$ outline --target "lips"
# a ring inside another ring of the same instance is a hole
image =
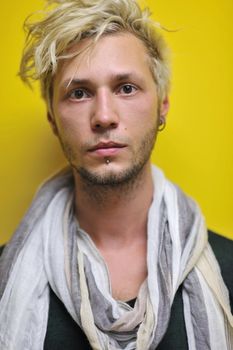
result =
[[[100,156],[104,156],[104,157],[108,156],[112,156],[117,154],[122,149],[126,147],[126,144],[118,143],[111,141],[107,141],[109,142],[100,142],[89,149],[89,152],[94,155]]]
[[[102,149],[107,149],[118,148],[122,148],[127,146],[124,144],[116,143],[111,141],[109,142],[101,142],[94,146],[90,149],[88,150],[90,151],[94,151]]]

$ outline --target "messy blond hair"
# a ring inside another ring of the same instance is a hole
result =
[[[23,81],[30,85],[31,80],[40,80],[42,96],[46,101],[49,107],[51,103],[53,78],[56,73],[59,61],[70,58],[79,53],[68,53],[70,47],[86,38],[93,38],[95,42],[103,35],[125,32],[132,33],[142,41],[147,49],[150,59],[150,65],[151,71],[157,85],[159,98],[160,100],[168,93],[170,76],[168,62],[167,48],[163,39],[156,28],[158,24],[149,19],[150,14],[147,9],[142,11],[135,0],[48,0],[48,8],[42,13],[44,14],[42,19],[33,23],[29,18],[25,23],[25,28],[27,32],[27,38],[21,62],[19,74]]]

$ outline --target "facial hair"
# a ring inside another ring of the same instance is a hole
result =
[[[145,166],[147,164],[153,149],[156,139],[158,126],[157,123],[143,135],[139,144],[132,153],[129,166],[125,169],[117,173],[113,171],[106,165],[106,172],[100,173],[94,171],[90,171],[87,167],[79,166],[76,161],[77,157],[71,147],[60,140],[65,154],[74,171],[79,175],[80,181],[79,185],[82,186],[83,190],[87,193],[94,199],[93,196],[100,203],[107,195],[111,195],[113,194],[118,197],[124,195],[135,192],[132,190],[141,185],[142,174]],[[110,135],[105,135],[106,138],[112,136]]]

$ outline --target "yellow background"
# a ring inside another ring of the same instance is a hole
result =
[[[160,134],[153,156],[153,161],[163,168],[167,176],[198,201],[206,218],[208,227],[226,236],[233,238],[233,188],[232,184],[233,174],[233,91],[232,87],[233,81],[233,0],[189,0],[152,0],[147,2],[153,11],[154,17],[166,27],[172,29],[180,29],[176,32],[167,33],[166,37],[172,51],[172,63],[173,73],[171,97],[171,109],[168,116],[168,124],[166,130]],[[44,0],[26,0],[16,1],[12,0],[2,2],[0,17],[1,49],[0,61],[1,71],[1,102],[0,135],[1,168],[0,175],[0,244],[7,241],[30,203],[34,193],[41,181],[65,163],[56,139],[52,134],[46,120],[46,111],[37,89],[33,92],[23,85],[16,75],[24,40],[22,24],[26,16],[31,12],[42,8]]]

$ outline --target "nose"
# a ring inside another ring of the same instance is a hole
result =
[[[102,91],[98,91],[98,92],[95,97],[95,101],[93,105],[93,111],[91,119],[91,124],[92,130],[102,132],[100,131],[104,131],[108,129],[112,129],[117,128],[119,121],[118,116],[114,102],[114,99],[112,94],[111,91],[103,90]]]

